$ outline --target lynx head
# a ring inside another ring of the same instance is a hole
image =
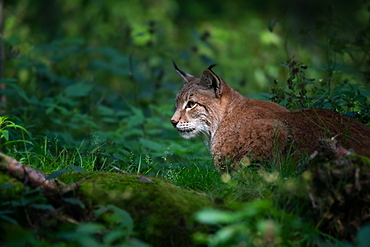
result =
[[[214,65],[205,70],[200,78],[185,73],[178,69],[176,65],[174,64],[177,73],[181,76],[184,81],[184,86],[179,92],[176,97],[176,110],[170,121],[177,130],[181,136],[187,139],[194,137],[200,134],[204,134],[207,136],[212,137],[216,130],[221,117],[222,101],[223,92],[229,86],[211,70]]]

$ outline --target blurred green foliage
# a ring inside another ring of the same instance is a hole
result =
[[[140,153],[150,152],[163,157],[174,154],[196,153],[201,156],[207,156],[207,151],[202,143],[181,141],[169,122],[175,95],[182,83],[174,71],[171,63],[174,59],[184,71],[198,76],[211,63],[219,64],[216,70],[229,84],[246,95],[267,99],[261,92],[268,92],[274,80],[286,77],[287,72],[280,62],[294,56],[310,66],[315,66],[310,72],[310,78],[325,79],[330,75],[329,87],[344,80],[368,86],[369,43],[366,4],[360,1],[351,2],[341,1],[331,2],[311,1],[299,5],[293,1],[265,1],[263,5],[256,1],[201,1],[149,0],[133,1],[87,1],[79,0],[53,1],[41,0],[37,2],[26,0],[4,3],[4,35],[6,58],[4,79],[8,89],[1,93],[7,95],[6,114],[30,131],[36,139],[40,136],[46,136],[50,140],[57,140],[59,144],[68,148],[79,146],[83,139],[92,146],[107,142]]]
[[[218,63],[214,71],[234,88],[246,96],[272,100],[292,109],[315,107],[330,109],[354,116],[365,124],[370,122],[369,96],[370,74],[370,30],[368,2],[360,0],[319,1],[267,0],[262,2],[257,0],[245,1],[125,0],[95,1],[77,0],[3,1],[4,30],[1,37],[5,44],[4,73],[0,82],[7,86],[0,94],[7,97],[1,102],[2,118],[7,124],[0,128],[2,149],[24,162],[48,171],[88,164],[88,169],[115,169],[152,175],[160,175],[183,186],[212,193],[223,190],[218,174],[213,168],[209,153],[202,140],[191,141],[182,139],[169,122],[173,111],[176,93],[182,87],[182,81],[172,68],[172,60],[176,61],[181,70],[197,76],[211,64]],[[288,216],[284,210],[277,211],[268,200],[243,203],[233,211],[241,213],[241,219],[222,211],[204,211],[197,216],[224,217],[227,222],[215,219],[210,224],[225,224],[212,240],[215,245],[232,242],[238,238],[251,238],[263,241],[259,233],[274,228],[272,234],[279,237],[284,224],[269,218],[279,219]],[[85,232],[84,239],[91,239],[91,225],[81,225],[80,230]],[[257,210],[253,215],[246,215],[247,207]],[[272,245],[288,240],[275,238]],[[252,227],[244,222],[244,218],[256,224]],[[260,210],[269,209],[269,216]],[[232,190],[233,200],[238,200]],[[290,223],[298,220],[292,216]],[[247,235],[243,235],[245,229],[250,231]],[[116,214],[126,214],[118,210]],[[304,223],[297,228],[305,228]],[[1,217],[7,217],[6,211]]]

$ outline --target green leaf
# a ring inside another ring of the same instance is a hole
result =
[[[115,154],[112,154],[112,157],[115,159],[122,161],[126,163],[128,163],[126,159],[125,159],[119,155]]]
[[[101,118],[102,121],[106,123],[109,123],[114,124],[118,122],[118,119],[117,118],[109,117],[105,117]]]
[[[97,69],[99,69],[106,70],[113,74],[122,75],[129,75],[129,71],[126,67],[119,65],[118,66],[114,63],[110,62],[106,62],[102,60],[93,60],[90,65],[94,68]]]
[[[48,204],[32,204],[31,206],[34,208],[44,210],[55,210],[55,209],[52,205]]]
[[[0,189],[11,188],[15,187],[15,185],[11,184],[0,184]]]
[[[18,222],[14,219],[4,214],[0,214],[0,219],[2,219],[10,223],[18,225]]]
[[[365,226],[361,228],[360,229],[357,234],[357,247],[366,247],[370,246],[370,226]]]
[[[359,90],[359,94],[360,94],[366,97],[370,97],[370,90],[369,90],[366,88],[360,88]]]
[[[65,94],[68,96],[77,97],[81,97],[89,95],[90,91],[92,90],[93,86],[92,84],[82,83],[84,82],[80,82],[69,86],[65,89]]]
[[[242,213],[244,217],[249,218],[257,216],[260,214],[262,214],[264,212],[270,212],[271,214],[271,209],[273,209],[274,208],[270,200],[255,200],[245,204],[244,205]]]
[[[367,97],[362,95],[356,95],[354,99],[357,101],[364,103],[367,101]]]
[[[212,246],[236,246],[236,241],[239,242],[243,242],[245,243],[249,241],[248,229],[245,225],[241,224],[235,224],[233,225],[227,226],[222,228],[218,231],[216,233],[213,237],[211,243]]]
[[[79,200],[75,198],[63,198],[63,202],[64,201],[71,204],[79,206],[82,208],[85,208],[85,205]]]
[[[94,212],[95,216],[98,217],[103,217],[105,221],[119,224],[120,227],[130,231],[134,228],[133,227],[134,223],[132,218],[129,213],[124,210],[113,205],[108,205],[106,206],[102,206]]]
[[[7,128],[18,128],[26,132],[27,133],[29,132],[23,127],[19,125],[15,124],[11,122],[9,123],[11,124],[7,125]]]
[[[145,117],[143,113],[142,109],[131,106],[130,107],[132,112],[129,117],[128,116],[125,120],[126,123],[127,121],[127,128],[130,129],[138,125],[140,125],[144,123],[145,119]]]
[[[270,32],[273,32],[273,29],[278,21],[277,19],[271,19],[269,23],[268,28]]]
[[[74,171],[72,172],[81,173],[85,173],[84,169],[82,167],[78,166],[69,165],[68,167],[69,167]]]
[[[6,141],[10,140],[9,139],[9,132],[6,130],[1,130],[0,133],[1,133],[1,137],[5,138]]]
[[[11,210],[0,210],[0,215],[12,213],[14,212]]]
[[[102,224],[92,223],[83,223],[79,225],[76,231],[77,233],[84,234],[95,234],[100,231],[105,229],[105,228]]]
[[[26,93],[23,89],[19,87],[15,84],[13,83],[9,83],[8,85],[13,88],[16,93],[17,94],[23,99],[27,102],[30,102],[30,100]]]
[[[126,237],[127,233],[125,231],[113,230],[115,231],[110,231],[105,234],[103,240],[103,241],[106,245],[110,245],[117,241],[118,241],[122,238]]]
[[[113,109],[103,105],[98,105],[97,110],[97,112],[99,115],[106,116],[114,117],[115,113],[115,111]]]
[[[139,141],[143,146],[150,150],[157,151],[165,151],[166,149],[166,147],[159,143],[149,140],[142,138],[140,138]]]
[[[213,209],[206,209],[201,211],[196,214],[196,218],[199,222],[207,224],[211,224],[230,223],[234,222],[240,217],[233,212],[229,212]]]
[[[62,175],[71,171],[70,169],[59,169],[61,170],[54,171],[49,175],[48,175],[46,179],[48,180],[57,178],[58,177]]]

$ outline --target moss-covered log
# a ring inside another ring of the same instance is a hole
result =
[[[193,220],[193,214],[202,208],[212,206],[211,200],[207,197],[196,192],[184,189],[157,178],[149,178],[138,175],[131,175],[107,172],[90,172],[88,173],[75,173],[65,174],[60,177],[56,185],[47,187],[47,196],[39,200],[49,200],[51,191],[57,191],[61,199],[47,202],[53,206],[55,210],[29,207],[23,207],[24,211],[15,210],[10,216],[18,222],[21,227],[28,228],[40,233],[39,238],[44,238],[48,242],[48,237],[39,232],[57,231],[66,224],[79,224],[83,222],[93,222],[97,220],[93,212],[98,206],[113,205],[128,212],[134,220],[134,229],[137,238],[154,246],[193,246],[192,234],[201,229]],[[8,166],[9,170],[20,171],[20,175],[16,172],[0,173],[0,185],[10,185],[1,187],[0,202],[14,202],[24,197],[24,181],[25,174],[22,170],[30,170],[18,162],[14,165]],[[72,182],[84,180],[85,182],[76,187],[69,193],[59,193],[59,187],[65,188],[64,182]],[[4,233],[3,238],[9,231],[9,223],[5,223],[0,218],[0,230]],[[32,187],[39,188],[44,192],[43,183],[51,184],[46,180]],[[83,203],[79,205],[65,198],[72,198]],[[6,210],[7,204],[2,203],[0,210]],[[5,240],[0,237],[0,243]]]

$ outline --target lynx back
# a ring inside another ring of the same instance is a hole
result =
[[[296,111],[290,111],[276,103],[248,98],[244,97],[232,88],[212,71],[212,66],[205,70],[199,78],[183,72],[175,66],[176,71],[184,81],[184,85],[176,97],[176,109],[171,122],[181,136],[187,139],[200,135],[205,136],[216,166],[221,171],[225,171],[228,164],[237,169],[239,161],[247,157],[252,161],[256,161],[285,156],[289,152],[299,159],[303,153],[313,152],[317,147],[319,139],[337,137],[339,142],[345,146],[352,149],[360,154],[370,157],[370,128],[352,119],[331,111],[325,110],[311,109]]]

